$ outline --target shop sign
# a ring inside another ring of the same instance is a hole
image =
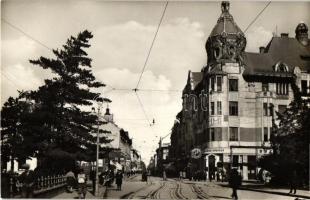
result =
[[[206,149],[205,152],[206,154],[213,153],[223,153],[224,151],[224,149],[222,148],[220,149]]]

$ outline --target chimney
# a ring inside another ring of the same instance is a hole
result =
[[[261,46],[260,48],[259,46],[259,53],[264,53],[265,51],[265,47]]]
[[[290,33],[281,33],[281,38],[288,38],[289,34]]]

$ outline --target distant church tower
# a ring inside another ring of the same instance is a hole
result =
[[[106,109],[106,111],[104,115],[104,119],[108,122],[114,123],[113,122],[113,114],[110,113],[110,110],[108,106]]]

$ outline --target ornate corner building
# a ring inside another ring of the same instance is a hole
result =
[[[207,65],[199,72],[189,72],[186,86],[183,91],[183,106],[172,129],[170,153],[170,157],[178,170],[186,170],[189,177],[196,170],[207,170],[208,174],[214,176],[215,171],[221,170],[226,171],[233,167],[237,167],[241,172],[244,180],[256,178],[258,172],[257,167],[257,160],[260,156],[271,153],[270,136],[272,132],[272,122],[277,123],[276,111],[282,113],[293,99],[293,94],[290,84],[294,81],[301,90],[305,97],[310,97],[310,41],[308,37],[308,27],[303,22],[297,25],[294,38],[285,33],[273,37],[266,47],[260,47],[259,53],[244,52],[247,42],[244,34],[235,22],[229,11],[230,2],[221,2],[221,8],[222,12],[205,45],[208,58]],[[202,153],[201,159],[192,159],[191,150],[199,148]]]

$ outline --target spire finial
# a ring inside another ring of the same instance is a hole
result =
[[[222,13],[227,12],[228,14],[230,5],[229,1],[222,1],[221,5]]]

